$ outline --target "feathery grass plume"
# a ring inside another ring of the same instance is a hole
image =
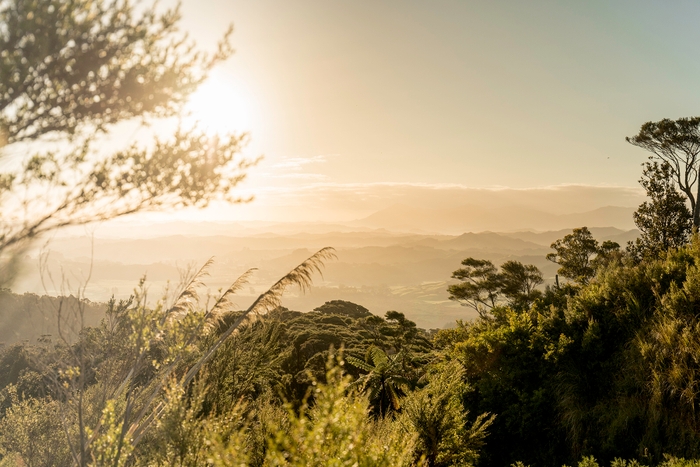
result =
[[[211,331],[215,326],[217,324],[222,322],[225,315],[231,312],[233,304],[230,297],[234,294],[249,282],[249,277],[258,269],[256,268],[249,269],[236,279],[233,283],[219,298],[214,304],[211,309],[206,312],[204,325],[206,331]]]
[[[183,319],[188,312],[194,311],[194,307],[199,303],[198,288],[203,285],[200,279],[208,274],[207,268],[214,262],[211,257],[200,269],[189,278],[183,281],[183,290],[178,296],[174,304],[165,314],[163,324],[171,323],[176,319]],[[242,287],[247,281],[253,270],[251,269],[238,278],[219,299],[212,309],[207,311],[202,318],[199,325],[192,331],[184,344],[185,348],[193,343],[201,335],[201,331],[209,332],[215,321],[209,318],[218,307],[222,307],[230,300],[229,296]],[[160,381],[153,385],[150,395],[129,429],[134,430],[145,416],[152,404],[160,393],[164,385],[181,362],[181,355],[169,364],[159,377]],[[145,422],[147,426],[154,420],[158,418],[158,414],[162,411],[162,403],[146,418]],[[173,312],[173,308],[178,310]],[[182,387],[187,386],[183,383]]]
[[[183,380],[183,385],[187,385],[199,370],[203,364],[211,358],[225,340],[229,337],[253,314],[257,315],[271,310],[279,306],[282,295],[285,289],[291,285],[297,285],[305,292],[312,283],[311,275],[315,272],[322,273],[323,261],[336,258],[335,251],[332,247],[325,247],[300,264],[279,280],[264,293],[260,295],[252,305],[236,320],[228,328],[191,369]]]
[[[325,260],[336,258],[335,250],[329,246],[320,250],[299,265],[279,280],[256,300],[240,317],[233,322],[190,368],[180,381],[180,387],[187,387],[204,365],[211,359],[222,344],[253,314],[257,315],[275,308],[279,305],[282,294],[286,288],[292,285],[297,285],[304,291],[308,290],[312,283],[311,275],[315,272],[322,273],[322,268]],[[159,418],[163,408],[162,403],[153,409],[148,417],[144,418],[146,411],[144,410],[136,417],[129,430],[129,435],[134,446],[141,440],[151,423]],[[156,387],[144,409],[150,405],[162,388],[162,383]]]
[[[200,299],[198,292],[199,288],[204,286],[202,279],[210,274],[208,270],[213,263],[213,257],[208,259],[200,269],[188,278],[186,273],[181,282],[182,288],[172,306],[166,312],[166,317],[170,320],[182,318],[186,314],[194,310],[198,304]]]
[[[281,297],[287,287],[294,285],[298,286],[302,292],[306,292],[312,284],[311,276],[315,273],[322,275],[322,269],[325,261],[337,258],[334,247],[325,247],[317,252],[292,270],[286,275],[279,280],[264,293],[260,295],[256,301],[246,310],[246,314],[254,313],[257,314],[262,314],[277,308],[280,304]]]

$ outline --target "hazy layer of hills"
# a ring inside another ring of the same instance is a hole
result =
[[[353,225],[374,228],[384,228],[395,231],[449,232],[482,231],[487,230],[498,231],[536,229],[540,231],[561,229],[573,226],[611,226],[623,229],[633,229],[634,225],[632,218],[633,208],[608,206],[584,212],[568,214],[554,214],[524,206],[513,205],[500,207],[487,207],[476,205],[465,205],[449,208],[424,208],[401,204],[397,204],[354,222]]]
[[[31,253],[25,263],[25,272],[12,289],[40,294],[74,294],[78,286],[89,279],[86,294],[92,301],[105,301],[113,295],[117,298],[128,298],[141,276],[146,275],[150,296],[157,300],[170,282],[170,290],[180,280],[183,270],[201,265],[212,256],[216,260],[206,281],[212,293],[226,287],[247,269],[258,268],[249,286],[240,292],[237,306],[246,306],[280,277],[319,248],[331,246],[336,247],[338,259],[327,264],[323,277],[317,277],[311,290],[305,296],[291,290],[282,303],[290,309],[308,311],[330,300],[348,300],[366,307],[376,314],[396,309],[425,328],[443,327],[459,319],[468,319],[474,315],[474,311],[449,300],[446,290],[452,273],[463,259],[470,256],[489,259],[498,264],[510,259],[537,265],[551,283],[557,266],[545,260],[551,242],[569,233],[570,229],[541,232],[522,231],[502,233],[486,232],[452,235],[393,233],[385,229],[315,233],[313,224],[294,233],[280,233],[268,224],[269,232],[241,235],[235,231],[230,235],[174,235],[140,239],[126,238],[121,239],[77,237],[56,238],[51,243],[42,282],[38,267],[38,252]],[[636,237],[637,231],[608,227],[590,229],[598,240],[614,240],[622,245]]]

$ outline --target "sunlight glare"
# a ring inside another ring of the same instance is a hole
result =
[[[240,133],[251,130],[252,122],[252,110],[250,94],[241,86],[232,79],[213,73],[191,96],[186,108],[189,114],[188,120],[195,123],[206,132],[212,134]]]

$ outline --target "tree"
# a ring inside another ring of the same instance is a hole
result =
[[[690,204],[690,208],[694,227],[700,227],[700,206],[698,202],[700,195],[700,185],[698,181],[700,158],[700,116],[675,120],[665,119],[655,122],[644,123],[636,136],[626,138],[627,142],[651,152],[650,159],[657,159],[663,163],[668,164],[668,172]]]
[[[541,271],[534,265],[525,265],[518,261],[510,260],[501,265],[501,292],[508,300],[511,307],[518,309],[523,309],[528,307],[542,293],[535,288],[544,282]]]
[[[586,285],[594,275],[597,268],[606,264],[620,248],[618,243],[606,240],[601,246],[593,237],[587,227],[575,229],[569,234],[551,244],[551,248],[555,250],[555,253],[549,253],[545,258],[560,265],[557,273],[582,285]]]
[[[692,229],[692,214],[686,205],[685,197],[677,191],[672,176],[671,166],[667,163],[647,162],[644,166],[643,176],[640,183],[645,189],[650,200],[642,203],[634,214],[634,220],[641,234],[634,244],[630,242],[628,249],[632,254],[638,257],[655,257],[666,252],[671,248],[678,248],[687,243]]]
[[[500,277],[496,268],[491,261],[485,260],[479,260],[471,257],[463,260],[461,264],[466,267],[454,271],[451,277],[462,281],[461,283],[448,286],[450,299],[460,301],[473,308],[481,314],[484,313],[484,308],[489,309],[495,306],[500,286]]]
[[[462,303],[475,309],[481,316],[485,316],[487,311],[496,306],[504,297],[507,301],[508,305],[519,310],[526,309],[541,293],[535,288],[543,282],[542,274],[535,265],[525,265],[513,259],[502,264],[500,273],[492,262],[487,260],[479,260],[471,257],[461,261],[465,267],[454,272],[452,277],[463,281],[459,284],[449,285],[448,290],[451,300],[461,301]]]
[[[4,154],[26,154],[13,171],[0,174],[0,204],[3,208],[0,224],[0,261],[5,283],[13,276],[12,268],[22,249],[40,235],[62,227],[100,221],[148,209],[206,205],[214,199],[236,200],[231,189],[241,180],[250,163],[237,156],[246,137],[233,135],[211,138],[196,129],[178,129],[172,137],[141,146],[134,145],[106,154],[107,138],[117,123],[139,119],[143,124],[180,113],[188,96],[205,78],[213,66],[232,55],[227,32],[214,55],[202,53],[176,29],[181,15],[177,8],[158,13],[155,6],[138,13],[127,0],[10,0],[0,3],[0,151]]]
[[[356,367],[367,372],[353,383],[353,387],[359,387],[362,392],[367,392],[369,400],[374,404],[381,416],[389,409],[399,410],[401,407],[400,398],[408,388],[409,382],[405,377],[402,352],[392,355],[388,355],[379,347],[371,346],[368,350],[364,361],[350,356],[346,358],[347,362]]]

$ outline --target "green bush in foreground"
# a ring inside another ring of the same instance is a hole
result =
[[[700,460],[689,460],[667,456],[665,460],[659,464],[655,467],[700,467]],[[649,467],[649,465],[641,463],[636,460],[628,460],[616,458],[610,463],[610,467]],[[595,458],[591,456],[582,458],[578,463],[576,467],[603,467],[604,465],[599,464]],[[513,467],[530,467],[521,462],[516,462],[510,466]],[[569,466],[561,466],[565,467]]]

